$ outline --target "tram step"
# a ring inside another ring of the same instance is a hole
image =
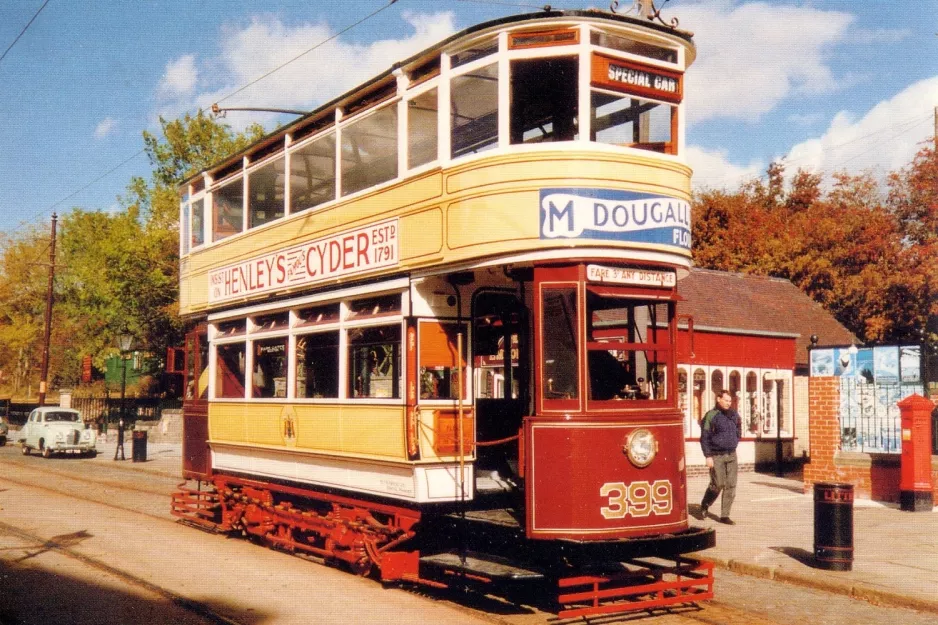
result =
[[[474,554],[463,557],[459,554],[453,553],[442,553],[433,555],[421,556],[420,561],[422,566],[430,567],[438,570],[483,577],[495,580],[526,582],[543,579],[543,574],[538,572],[483,557],[478,554]]]

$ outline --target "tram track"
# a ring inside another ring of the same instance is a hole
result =
[[[81,553],[67,545],[54,539],[46,539],[32,532],[0,521],[0,532],[37,545],[46,551],[53,551],[102,572],[115,577],[129,584],[156,595],[170,602],[177,607],[217,625],[249,625],[245,623],[220,614],[204,603],[191,599],[99,560]]]

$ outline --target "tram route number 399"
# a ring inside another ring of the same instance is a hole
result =
[[[669,480],[659,480],[654,482],[638,481],[627,484],[620,482],[607,482],[601,486],[600,495],[608,499],[608,505],[601,508],[600,512],[605,519],[620,519],[627,516],[638,517],[647,517],[651,515],[666,515],[671,513],[673,506],[671,484]]]

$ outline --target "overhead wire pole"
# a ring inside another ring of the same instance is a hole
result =
[[[49,359],[52,314],[54,291],[55,255],[57,216],[54,212],[51,219],[50,259],[46,299],[43,346],[39,390],[39,406],[45,405],[47,386]]]

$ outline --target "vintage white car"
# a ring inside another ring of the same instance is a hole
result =
[[[18,434],[18,441],[21,445],[23,454],[28,455],[34,448],[47,458],[56,453],[73,453],[94,455],[96,451],[96,436],[94,428],[86,428],[81,418],[79,411],[51,406],[38,407],[31,412],[27,421]]]

